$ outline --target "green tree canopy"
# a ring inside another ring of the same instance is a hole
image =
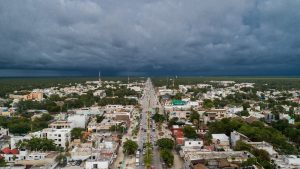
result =
[[[165,116],[158,113],[155,113],[152,118],[156,123],[165,121],[166,117],[165,119]]]
[[[188,138],[193,138],[194,139],[198,137],[198,136],[195,129],[191,126],[189,125],[188,125],[184,127],[183,130],[184,136]]]
[[[85,130],[84,128],[73,128],[71,131],[71,136],[72,140],[75,139],[82,139],[83,133]]]
[[[137,150],[138,148],[138,144],[136,142],[131,140],[126,140],[128,141],[125,141],[123,146],[124,152],[125,152],[129,155],[130,155],[134,154]]]
[[[170,150],[166,149],[162,149],[160,152],[160,155],[161,157],[168,167],[171,167],[174,163],[174,156]]]
[[[55,141],[44,138],[38,138],[34,137],[29,140],[24,140],[17,143],[17,147],[21,148],[25,148],[32,151],[54,151],[58,149],[54,143],[54,142]]]
[[[158,140],[157,139],[156,144],[162,149],[173,149],[174,145],[174,141],[172,139],[168,138],[162,138]]]

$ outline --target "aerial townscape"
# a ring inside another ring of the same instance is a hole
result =
[[[278,168],[291,169],[300,168],[299,148],[300,144],[300,93],[299,78],[285,78],[234,78],[230,80],[219,78],[179,77],[154,78],[138,77],[129,78],[117,77],[105,80],[100,77],[96,80],[89,80],[77,78],[64,79],[66,78],[44,80],[36,79],[1,79],[0,138],[1,151],[0,156],[0,166],[7,168],[23,169],[27,168],[96,169],[169,169],[197,169],[208,168],[235,169],[240,168],[247,169]],[[9,83],[19,84],[13,86]],[[27,81],[32,82],[29,86]]]
[[[300,0],[0,0],[0,169],[300,169]]]

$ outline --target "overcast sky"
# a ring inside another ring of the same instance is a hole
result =
[[[300,0],[117,0],[0,0],[0,76],[53,75],[97,75],[99,69],[105,75],[226,75],[300,75]]]

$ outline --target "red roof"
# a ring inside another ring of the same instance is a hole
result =
[[[184,138],[184,135],[182,131],[179,131],[175,133],[175,137],[176,139],[180,138]]]
[[[11,152],[11,154],[19,154],[19,150],[17,149],[12,149]]]
[[[5,154],[10,154],[11,151],[10,148],[6,147],[7,148],[2,149],[2,152]]]
[[[183,145],[184,143],[184,139],[176,139],[176,143],[179,145]]]

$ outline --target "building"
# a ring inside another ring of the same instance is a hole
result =
[[[91,161],[89,160],[85,162],[85,169],[109,169],[109,161]]]
[[[71,122],[69,122],[65,120],[59,120],[55,121],[49,124],[48,127],[54,129],[70,129],[71,127]]]
[[[172,132],[172,134],[175,139],[175,143],[179,145],[183,145],[184,143],[184,136],[183,129],[177,125],[173,125],[171,130]]]
[[[273,163],[276,168],[293,169],[300,168],[300,156],[294,155],[279,155],[279,156],[271,158],[271,159],[273,162]]]
[[[97,90],[93,92],[93,96],[101,98],[107,97],[106,96],[105,90]]]
[[[184,163],[185,161],[184,169],[188,169],[192,168],[192,166],[199,164],[206,164],[207,166],[211,166],[208,168],[219,168],[219,160],[226,160],[230,163],[241,163],[245,161],[249,158],[254,157],[251,153],[244,151],[214,151],[210,152],[204,151],[199,151],[195,152],[189,152],[185,154],[184,155]]]
[[[212,141],[214,145],[217,150],[221,149],[228,150],[230,149],[229,138],[227,135],[223,134],[212,134]]]
[[[66,148],[71,141],[71,129],[67,128],[61,129],[49,128],[47,128],[40,131],[34,133],[30,133],[32,136],[40,138],[46,138],[52,140],[53,140],[57,147],[58,146],[64,148]]]
[[[2,139],[4,137],[9,135],[9,129],[7,129],[0,127],[0,139]]]
[[[44,100],[43,99],[43,93],[42,92],[38,92],[34,91],[32,92],[25,97],[25,100],[40,101]]]
[[[240,140],[243,140],[248,141],[249,139],[248,137],[236,131],[234,131],[230,133],[230,142],[232,147],[235,147],[236,146],[236,142]]]
[[[32,92],[26,95],[21,95],[9,94],[9,98],[14,99],[25,100],[38,101],[42,101],[43,99],[43,93],[38,91],[32,91]]]
[[[200,148],[204,146],[203,141],[201,140],[185,140],[184,142],[184,146],[187,147],[200,147]]]
[[[85,128],[87,125],[89,118],[89,116],[82,114],[84,115],[78,114],[71,114],[73,115],[68,115],[67,120],[67,121],[71,123],[70,126],[71,124],[71,128]]]

